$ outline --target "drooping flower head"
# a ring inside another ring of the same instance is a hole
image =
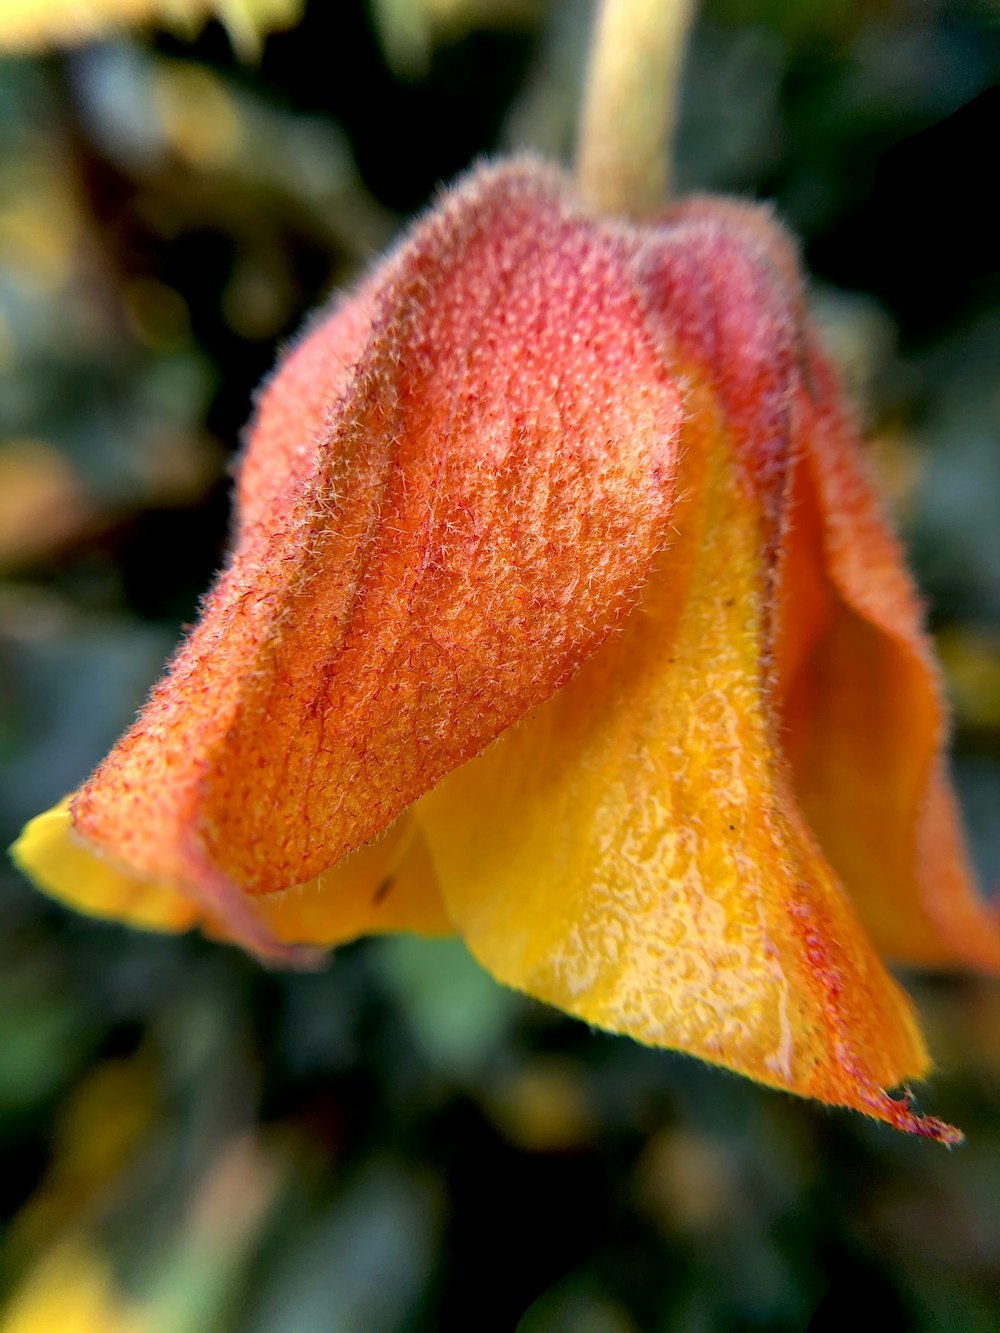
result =
[[[275,961],[308,961],[314,949],[379,930],[456,931],[497,978],[611,1031],[690,1052],[759,1080],[947,1140],[956,1133],[885,1092],[927,1072],[928,1058],[909,1002],[879,960],[998,967],[1000,931],[974,895],[942,758],[944,712],[916,595],[866,476],[850,419],[804,313],[796,253],[766,211],[718,200],[689,200],[643,226],[592,216],[555,171],[529,160],[478,171],[447,195],[360,287],[317,320],[264,388],[241,467],[234,549],[192,632],[136,723],[75,797],[28,826],[15,855],[42,887],[83,909],[159,929],[205,928]]]

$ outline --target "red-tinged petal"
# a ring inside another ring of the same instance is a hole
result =
[[[760,513],[770,579],[776,576],[779,550],[787,516],[787,483],[792,450],[794,394],[801,377],[801,344],[804,314],[797,260],[790,242],[766,209],[725,200],[696,197],[668,211],[660,227],[649,229],[635,267],[647,322],[672,373],[683,378],[689,368],[713,386],[725,416],[735,464],[753,494]]]
[[[776,692],[783,714],[783,744],[793,761],[796,797],[879,949],[902,962],[976,965],[994,971],[1000,964],[1000,918],[985,909],[976,895],[942,753],[947,731],[940,687],[916,592],[863,465],[855,433],[840,404],[837,386],[807,327],[795,250],[763,209],[727,201],[694,198],[670,210],[642,268],[650,315],[669,356],[688,358],[717,386],[741,465],[755,486],[767,517],[777,585]]]
[[[796,806],[777,738],[768,678],[770,624],[769,515],[747,486],[739,450],[728,440],[714,395],[691,378],[683,436],[676,542],[664,556],[624,634],[606,644],[565,688],[476,759],[447,778],[417,806],[449,909],[473,952],[498,978],[602,1027],[654,1044],[686,1051],[774,1086],[865,1112],[903,1129],[954,1142],[957,1133],[883,1091],[927,1072],[928,1060],[909,1002],[886,972]]]
[[[137,723],[74,800],[77,833],[139,876],[182,885],[203,912],[259,953],[281,945],[251,900],[314,879],[388,827],[406,805],[564,683],[631,610],[670,529],[679,399],[649,335],[626,262],[635,238],[571,211],[554,176],[529,163],[479,174],[443,201],[358,296],[317,327],[268,386],[245,462],[236,550],[192,634]],[[274,480],[274,459],[291,472],[289,482]],[[313,392],[312,375],[324,378],[324,394]]]
[[[1000,922],[980,903],[967,859],[942,752],[947,729],[938,674],[922,624],[922,610],[897,544],[885,521],[850,426],[838,404],[831,373],[818,354],[812,354],[808,394],[800,398],[803,453],[797,466],[784,576],[778,672],[785,698],[786,742],[801,806],[881,952],[898,960],[925,965],[961,965],[1000,970]]]
[[[254,418],[247,432],[246,446],[240,462],[236,486],[237,541],[242,549],[267,540],[268,530],[280,526],[316,471],[338,415],[351,392],[355,369],[366,353],[376,316],[375,306],[379,285],[374,275],[354,292],[336,298],[330,308],[314,316],[258,391]]]

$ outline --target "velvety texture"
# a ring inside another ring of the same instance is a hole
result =
[[[1000,930],[975,897],[944,769],[945,712],[915,593],[866,475],[853,429],[803,312],[796,254],[764,209],[696,199],[641,227],[589,216],[557,173],[528,161],[478,171],[447,195],[357,290],[315,323],[264,388],[242,463],[234,550],[194,629],[136,724],[72,801],[30,824],[14,854],[42,887],[81,908],[156,928],[205,927],[276,961],[311,961],[312,949],[376,930],[458,931],[496,977],[608,1029],[690,1052],[772,1085],[866,1112],[901,1128],[949,1140],[957,1133],[886,1094],[930,1066],[910,1005],[878,957],[997,968]]]

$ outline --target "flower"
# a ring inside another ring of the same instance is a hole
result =
[[[910,1003],[879,960],[997,968],[1000,932],[974,895],[942,758],[944,711],[917,598],[867,478],[852,427],[805,316],[795,252],[766,210],[708,198],[681,203],[644,226],[590,216],[555,171],[525,160],[478,171],[445,197],[368,279],[312,325],[263,390],[241,467],[235,547],[193,630],[134,726],[77,794],[28,826],[14,854],[42,888],[86,911],[166,930],[202,925],[275,962],[309,962],[314,949],[377,930],[457,931],[495,977],[603,1028],[694,1054],[770,1085],[862,1111],[904,1129],[952,1141],[957,1133],[885,1092],[927,1072],[929,1060]]]

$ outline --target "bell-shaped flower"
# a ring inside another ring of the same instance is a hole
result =
[[[527,160],[477,172],[442,199],[362,285],[314,323],[263,390],[240,471],[234,549],[194,628],[136,723],[75,797],[29,825],[14,854],[42,888],[84,910],[159,929],[205,928],[274,961],[307,962],[317,947],[384,930],[456,931],[495,977],[605,1029],[694,1054],[774,1086],[859,1110],[911,1131],[951,1140],[957,1133],[886,1092],[928,1072],[929,1061],[910,1003],[880,961],[998,968],[1000,930],[975,897],[943,762],[944,708],[915,592],[866,475],[853,426],[805,316],[796,253],[765,210],[712,199],[684,202],[643,226],[591,216],[557,173]]]

